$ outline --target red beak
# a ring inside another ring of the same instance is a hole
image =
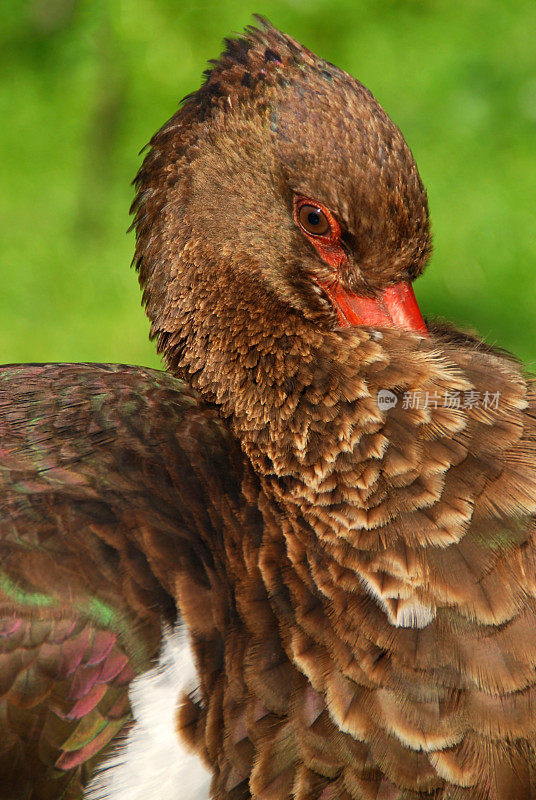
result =
[[[337,283],[326,283],[320,285],[329,297],[338,314],[340,325],[344,327],[364,325],[375,327],[396,327],[415,332],[428,337],[428,332],[419,308],[411,285],[407,283],[400,283],[386,289],[380,294],[373,298],[359,296],[346,291]]]

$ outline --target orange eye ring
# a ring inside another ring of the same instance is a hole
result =
[[[340,226],[331,211],[321,204],[310,198],[303,196],[296,196],[294,200],[294,215],[296,223],[311,241],[318,240],[334,245],[339,242],[341,235],[341,231]]]
[[[299,195],[294,197],[294,218],[296,223],[317,251],[323,261],[332,268],[337,269],[347,260],[346,252],[341,242],[341,227],[331,211],[322,204],[308,197]]]

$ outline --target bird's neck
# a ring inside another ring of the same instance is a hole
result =
[[[274,535],[284,527],[285,545],[297,569],[301,559],[320,556],[323,565],[333,564],[331,580],[340,581],[351,563],[349,585],[356,587],[356,573],[366,585],[382,584],[382,595],[412,596],[411,575],[405,573],[403,549],[408,543],[418,549],[433,543],[441,547],[464,536],[472,505],[458,501],[448,525],[427,512],[442,496],[446,472],[463,454],[452,438],[466,425],[464,410],[439,407],[415,408],[403,404],[403,394],[420,392],[422,396],[467,390],[471,386],[429,340],[393,329],[375,333],[363,328],[325,330],[277,303],[254,304],[245,294],[237,303],[236,288],[228,298],[219,298],[217,326],[208,310],[199,305],[199,292],[192,292],[180,302],[185,314],[181,335],[167,360],[172,368],[179,371],[208,401],[216,403],[239,439],[260,480],[274,520]],[[388,411],[378,408],[378,391],[396,389],[399,403]],[[407,614],[427,615],[418,604]],[[423,456],[423,441],[427,442],[427,458]],[[401,606],[396,600],[393,619]]]
[[[378,374],[389,362],[382,340],[364,329],[324,330],[283,304],[267,301],[258,305],[244,294],[238,301],[234,286],[227,301],[223,286],[214,315],[198,304],[199,290],[181,299],[181,335],[173,338],[173,346],[166,354],[169,365],[197,389],[207,401],[215,403],[229,423],[258,474],[282,502],[296,504],[314,525],[317,535],[337,536],[362,525],[369,499],[377,483],[378,467],[387,442],[383,432],[386,414],[377,405]]]

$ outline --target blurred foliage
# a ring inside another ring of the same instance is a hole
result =
[[[371,0],[268,0],[254,6],[228,0],[191,3],[167,0],[3,0],[0,27],[0,153],[2,167],[0,273],[0,361],[93,360],[158,365],[141,307],[136,277],[129,267],[134,237],[125,235],[132,192],[130,184],[139,163],[137,152],[176,108],[179,98],[198,86],[206,61],[220,52],[222,37],[247,25],[256,11],[369,86],[404,133],[415,154],[430,197],[436,249],[427,274],[416,285],[423,313],[441,315],[473,327],[536,365],[536,236],[534,190],[536,180],[536,3],[532,0]]]

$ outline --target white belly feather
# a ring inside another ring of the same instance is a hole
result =
[[[85,800],[208,800],[211,777],[210,771],[196,755],[187,749],[178,737],[176,726],[177,707],[183,694],[194,694],[198,687],[198,679],[186,630],[179,626],[173,631],[165,630],[159,663],[155,668],[139,676],[131,683],[129,694],[134,720],[128,734],[116,750],[102,765],[91,781],[84,795]]]

